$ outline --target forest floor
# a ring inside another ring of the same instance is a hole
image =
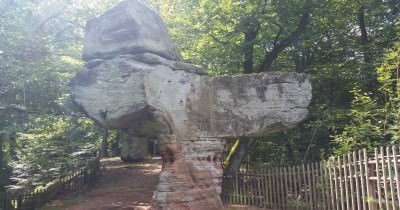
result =
[[[124,163],[118,158],[108,158],[101,161],[101,173],[98,181],[95,185],[80,192],[76,192],[71,194],[63,194],[56,197],[55,200],[42,209],[43,210],[107,210],[121,209],[132,210],[150,210],[152,197],[158,183],[162,160],[159,158],[154,158],[145,162],[137,163]],[[258,208],[239,206],[228,206],[223,210],[258,210]]]

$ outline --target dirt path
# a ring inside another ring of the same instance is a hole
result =
[[[49,205],[46,209],[88,210],[101,210],[118,209],[141,210],[150,209],[152,197],[159,180],[159,175],[161,168],[161,159],[155,158],[144,163],[124,163],[118,158],[110,158],[101,160],[101,172],[98,183],[94,186],[82,193],[66,198],[65,195],[60,196],[56,201]]]
[[[116,209],[135,210],[150,210],[151,202],[153,194],[159,181],[159,175],[161,168],[161,159],[157,158],[141,163],[124,163],[118,158],[110,158],[101,160],[101,174],[98,183],[81,193],[75,193],[72,195],[60,195],[55,201],[43,208],[43,210],[112,210]],[[258,208],[231,206],[224,210],[255,210]]]

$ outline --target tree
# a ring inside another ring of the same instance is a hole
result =
[[[69,95],[69,81],[74,75],[76,70],[82,67],[81,55],[85,22],[111,5],[115,0],[100,1],[65,0],[61,1],[49,0],[34,1],[30,0],[5,0],[0,2],[0,123],[0,133],[4,133],[3,151],[6,166],[13,166],[14,178],[22,183],[35,174],[36,181],[41,182],[53,178],[52,176],[61,173],[67,172],[69,168],[82,164],[83,154],[78,152],[98,144],[99,136],[94,124],[84,119],[72,105]],[[47,157],[55,159],[51,161],[46,160]],[[7,177],[2,177],[1,183]],[[86,132],[79,129],[86,128]]]
[[[236,73],[242,72],[247,73],[266,71],[270,71],[275,60],[282,51],[295,44],[307,27],[314,1],[309,0],[285,1],[267,1],[263,0],[251,1],[244,1],[228,0],[216,2],[207,0],[199,1],[191,1],[171,0],[164,3],[154,0],[158,4],[174,38],[183,51],[184,57],[194,63],[208,68],[211,74]],[[187,11],[197,11],[191,13]]]
[[[230,73],[252,73],[264,71],[270,71],[274,62],[278,57],[280,53],[290,46],[295,45],[297,41],[305,30],[310,21],[312,1],[308,0],[291,2],[283,1],[240,1],[230,0],[217,2],[213,1],[192,1],[182,6],[186,9],[190,9],[201,13],[197,14],[186,14],[180,13],[178,17],[174,18],[166,15],[167,23],[172,21],[172,27],[181,25],[174,22],[187,22],[195,24],[194,30],[186,26],[179,30],[192,30],[198,34],[195,35],[202,37],[192,42],[187,42],[201,47],[190,48],[194,55],[202,58],[201,61],[206,61],[203,65],[209,68],[211,74]],[[253,139],[238,139],[229,156],[226,160],[228,170],[233,171],[237,170],[248,149],[254,141]],[[185,56],[185,52],[186,46],[183,46]],[[171,2],[169,2],[168,6],[171,6]],[[213,59],[207,56],[213,56]],[[167,9],[174,8],[173,6]]]
[[[100,153],[100,157],[107,157],[108,155],[108,142],[109,134],[109,130],[108,128],[104,128],[102,141],[101,144]]]
[[[351,121],[345,127],[343,132],[334,138],[340,145],[336,153],[343,153],[362,148],[367,148],[371,149],[378,146],[384,146],[400,142],[400,45],[398,42],[395,48],[390,51],[386,56],[381,66],[377,70],[378,80],[380,84],[379,91],[374,93],[361,93],[359,90],[354,92],[355,98],[352,103],[353,105],[350,114]]]
[[[367,0],[357,1],[299,1],[239,1],[231,0],[217,1],[199,0],[184,1],[178,0],[160,1],[154,0],[164,17],[175,40],[183,52],[183,57],[190,62],[201,65],[208,69],[211,75],[247,73],[264,70],[305,72],[312,75],[313,90],[313,99],[310,109],[310,118],[303,124],[280,135],[282,151],[287,151],[289,156],[296,158],[293,162],[305,160],[317,160],[332,153],[339,144],[332,140],[332,136],[343,131],[345,125],[350,119],[349,112],[352,105],[353,96],[352,91],[357,88],[362,91],[377,92],[379,87],[375,69],[382,60],[383,54],[395,41],[395,23],[400,13],[400,3],[396,1]],[[272,143],[272,137],[262,140]],[[291,154],[306,154],[305,158]]]

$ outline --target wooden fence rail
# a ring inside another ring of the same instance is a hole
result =
[[[93,183],[96,179],[100,169],[100,158],[98,157],[88,162],[87,166],[80,170],[75,171],[49,184],[43,189],[27,192],[15,194],[4,193],[0,192],[0,210],[30,209],[35,209],[51,201],[58,193],[63,192],[71,192],[89,185]]]
[[[308,210],[318,210],[322,209],[331,210],[396,210],[400,209],[400,153],[398,147],[377,148],[373,153],[368,154],[366,150],[362,150],[324,161],[316,163],[311,163],[287,167],[280,167],[265,169],[249,168],[233,174],[226,174],[224,178],[221,197],[224,202],[230,204],[237,204],[257,206],[269,209]]]

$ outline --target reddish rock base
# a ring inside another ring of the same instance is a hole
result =
[[[223,148],[215,145],[222,145],[222,141],[209,139],[204,141],[197,140],[195,144],[190,141],[182,141],[178,143],[175,139],[169,139],[162,150],[163,158],[163,167],[160,176],[160,181],[157,190],[153,198],[153,209],[158,210],[219,210],[224,209],[220,198],[222,169],[220,161],[220,154]],[[206,146],[212,144],[213,147]],[[194,149],[198,153],[193,153]]]

